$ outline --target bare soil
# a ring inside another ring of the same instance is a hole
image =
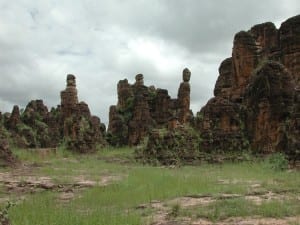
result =
[[[188,224],[193,225],[275,225],[293,225],[300,224],[300,216],[282,218],[240,217],[235,217],[214,223],[206,219],[194,219],[186,217],[174,217],[171,215],[172,207],[177,204],[182,209],[198,206],[204,206],[221,199],[244,198],[251,201],[256,204],[259,205],[266,201],[275,200],[285,200],[291,197],[287,193],[283,192],[278,193],[270,192],[259,192],[260,184],[255,181],[249,181],[249,185],[254,192],[246,195],[232,194],[228,194],[222,193],[217,196],[204,195],[194,196],[185,196],[176,198],[166,201],[152,201],[146,204],[141,204],[135,208],[141,211],[151,209],[151,216],[145,214],[145,220],[151,221],[151,225],[184,225]],[[33,171],[41,165],[33,164],[31,165],[24,165],[12,170],[5,172],[0,172],[0,183],[4,188],[4,193],[16,195],[18,200],[22,200],[29,194],[49,190],[57,192],[58,194],[57,200],[63,203],[67,203],[80,195],[80,191],[84,189],[96,186],[106,186],[122,179],[123,177],[117,175],[107,174],[101,175],[98,180],[87,179],[83,174],[72,178],[70,182],[60,183],[55,182],[51,177],[36,175]],[[7,195],[0,195],[0,203],[8,201]],[[219,184],[229,184],[230,181],[220,179]],[[236,180],[234,182],[238,183],[240,181]]]
[[[4,188],[4,192],[8,194],[12,194],[16,196],[17,200],[21,200],[25,198],[27,194],[30,194],[44,191],[49,190],[59,193],[58,199],[63,202],[67,202],[74,198],[81,190],[92,187],[97,186],[106,186],[121,179],[121,176],[107,174],[101,176],[99,181],[89,180],[83,176],[79,176],[73,177],[71,182],[59,183],[54,182],[51,177],[43,176],[38,176],[32,172],[37,165],[24,165],[12,170],[5,172],[0,172],[0,183]],[[7,202],[9,199],[7,195],[3,196],[0,196],[0,203]]]
[[[246,195],[246,196],[234,194],[221,194],[217,197],[207,196],[200,196],[188,197],[190,196],[176,198],[165,202],[153,201],[148,204],[143,204],[137,207],[137,209],[152,209],[155,213],[147,219],[152,221],[151,225],[215,225],[283,225],[300,224],[300,216],[295,217],[277,218],[248,217],[245,218],[241,217],[234,217],[226,219],[222,221],[216,222],[212,222],[208,220],[204,219],[193,219],[186,217],[173,218],[170,214],[172,209],[171,207],[178,204],[180,208],[187,208],[197,206],[206,205],[221,199],[239,198],[244,197],[244,198],[252,201],[256,204],[260,204],[264,201],[277,200],[281,200],[289,198],[289,197],[283,194],[279,194],[270,192],[264,194],[262,193],[257,193],[257,195]]]

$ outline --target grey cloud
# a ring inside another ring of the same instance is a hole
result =
[[[65,78],[68,73],[76,74],[79,96],[80,100],[86,101],[90,106],[92,113],[101,117],[102,121],[107,123],[109,105],[117,103],[116,89],[117,83],[120,79],[128,78],[130,82],[134,82],[134,76],[138,73],[144,73],[145,84],[168,89],[171,96],[176,97],[178,87],[181,81],[181,72],[184,67],[190,68],[192,72],[191,85],[192,89],[191,104],[194,112],[200,109],[208,100],[212,96],[214,84],[218,74],[218,67],[222,60],[230,56],[234,34],[240,30],[247,30],[254,24],[270,21],[277,23],[282,22],[300,11],[300,7],[297,0],[289,0],[285,1],[275,0],[260,1],[216,0],[175,0],[169,1],[153,0],[112,0],[108,1],[91,0],[81,1],[61,0],[39,1],[28,0],[6,1],[0,1],[1,12],[0,17],[0,75],[1,79],[0,88],[0,111],[10,111],[13,104],[18,104],[24,107],[31,99],[42,98],[50,108],[60,103],[59,92],[65,88]]]

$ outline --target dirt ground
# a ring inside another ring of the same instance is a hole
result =
[[[184,217],[175,217],[170,216],[171,206],[177,204],[183,209],[196,206],[199,207],[207,205],[220,199],[244,198],[258,205],[265,201],[274,200],[284,200],[289,197],[283,193],[266,192],[264,193],[256,192],[258,193],[249,194],[244,196],[236,194],[221,194],[216,197],[207,195],[178,197],[164,202],[160,201],[153,201],[147,204],[142,204],[136,207],[136,209],[141,211],[149,209],[153,212],[144,219],[151,221],[151,225],[184,225],[188,224],[193,225],[273,225],[300,225],[300,216],[295,217],[275,218],[248,217],[244,218],[240,217],[234,217],[214,223],[205,219],[195,219]],[[89,180],[82,176],[73,177],[71,182],[57,184],[50,177],[37,175],[33,173],[34,169],[34,165],[28,166],[24,165],[20,167],[6,172],[0,172],[0,183],[8,195],[5,195],[0,195],[0,203],[7,202],[9,199],[8,194],[16,196],[17,200],[20,201],[27,197],[26,195],[43,191],[50,190],[58,193],[58,200],[64,203],[67,203],[74,198],[80,195],[81,190],[95,186],[105,186],[118,181],[123,177],[109,174],[101,176],[100,181]],[[260,184],[252,182],[251,187],[255,188],[259,188]],[[222,180],[220,183],[227,182]]]

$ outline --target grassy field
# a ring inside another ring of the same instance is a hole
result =
[[[2,169],[1,176],[12,176],[17,184],[15,189],[8,190],[4,181],[0,183],[0,193],[2,207],[5,207],[5,200],[15,203],[9,210],[8,216],[13,225],[47,225],[51,224],[64,225],[82,224],[87,225],[120,225],[156,224],[157,218],[163,216],[163,220],[178,221],[177,225],[185,218],[184,224],[188,224],[199,219],[215,222],[235,217],[295,218],[290,224],[298,224],[297,220],[300,215],[300,178],[299,171],[294,170],[276,171],[265,161],[259,160],[238,163],[204,164],[197,166],[185,166],[177,168],[161,167],[153,167],[136,163],[133,158],[133,149],[107,149],[91,155],[75,155],[61,149],[54,154],[42,155],[34,151],[14,150],[14,153],[26,164],[20,169]],[[46,177],[52,184],[51,188],[43,188],[36,192],[31,182],[30,190],[26,190],[27,179],[39,180]],[[72,198],[62,202],[60,196],[65,193],[71,193]],[[78,188],[80,182],[91,182],[90,187]]]

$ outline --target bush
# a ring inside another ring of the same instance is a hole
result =
[[[9,208],[13,205],[11,202],[7,202],[7,204],[3,207],[5,208],[0,209],[0,225],[9,225],[11,224],[9,220],[8,213]]]
[[[171,210],[169,214],[167,214],[171,217],[178,217],[180,213],[180,208],[181,210],[180,204],[176,203],[178,204],[173,205],[171,208]]]
[[[288,161],[286,157],[283,153],[275,153],[270,156],[269,156],[267,161],[268,161],[269,166],[273,169],[277,171],[282,171],[288,169]]]

